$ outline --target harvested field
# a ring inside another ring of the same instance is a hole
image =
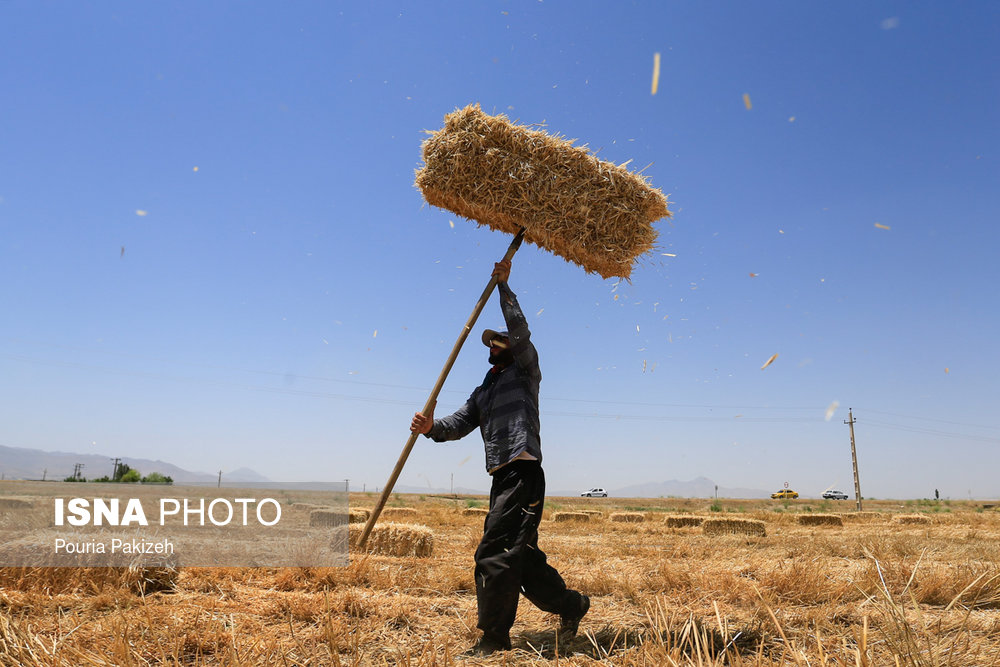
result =
[[[772,503],[722,500],[726,518],[751,518],[767,523],[766,537],[739,535],[708,536],[699,531],[678,531],[660,520],[638,523],[544,522],[538,542],[570,586],[590,594],[593,604],[576,638],[557,647],[560,666],[605,664],[626,667],[646,665],[773,667],[780,665],[990,665],[1000,653],[1000,515],[955,503],[918,530],[901,530],[890,522],[851,522],[831,533],[797,523],[798,511],[774,512]],[[404,495],[435,539],[432,554],[423,557],[352,553],[350,566],[339,568],[180,568],[162,577],[109,568],[0,568],[0,665],[162,665],[255,667],[259,665],[406,665],[417,667],[458,664],[459,656],[477,637],[472,558],[482,527],[459,516],[466,501],[426,500]],[[474,664],[532,666],[556,664],[555,630],[559,621],[522,600],[512,635],[515,650]],[[708,513],[709,500],[649,500],[650,511]],[[900,510],[901,503],[871,502],[884,518]],[[587,504],[556,498],[560,511],[582,512]],[[352,494],[352,504],[372,500],[364,494]],[[607,511],[622,512],[625,502],[611,503]],[[162,582],[143,589],[142,580]]]
[[[413,508],[405,507],[392,507],[383,509],[378,521],[405,520],[409,521],[417,518],[417,511]]]
[[[645,521],[645,514],[638,512],[619,512],[610,514],[609,518],[611,522],[620,523],[640,523]]]
[[[831,514],[800,514],[797,518],[799,524],[805,526],[843,526],[844,524],[842,516]]]

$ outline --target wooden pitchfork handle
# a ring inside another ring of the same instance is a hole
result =
[[[436,404],[437,398],[450,371],[464,343],[495,288],[498,281],[494,275],[490,280],[475,306],[472,313],[463,328],[439,376],[423,409],[422,414],[430,414]],[[358,543],[358,548],[363,549],[371,532],[387,501],[419,434],[411,433],[393,470],[369,518]],[[509,262],[521,244],[525,229],[521,229],[514,237],[502,259]]]

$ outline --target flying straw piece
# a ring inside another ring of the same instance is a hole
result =
[[[832,418],[835,412],[839,406],[839,402],[835,400],[827,407],[825,414],[825,421],[829,422]]]
[[[658,88],[658,84],[660,72],[660,52],[654,53],[653,70],[651,93],[652,95],[656,95]]]
[[[376,338],[377,336],[378,331],[376,328],[373,333],[373,338]]]
[[[779,355],[775,353],[765,362],[761,368],[761,370],[765,369],[770,365],[777,359]]]
[[[747,110],[751,110],[752,108],[750,97],[747,93],[743,93],[743,101],[745,106]]]
[[[136,215],[142,217],[147,215],[147,211],[143,210],[139,209],[141,210],[136,210],[135,213]]]
[[[889,230],[892,228],[889,226],[885,225],[876,222],[874,225],[877,229]]]

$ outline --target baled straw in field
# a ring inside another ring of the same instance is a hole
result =
[[[809,526],[844,526],[842,516],[834,514],[802,514],[797,516],[797,521],[800,525]]]
[[[365,545],[365,552],[398,557],[428,557],[432,555],[434,543],[434,534],[427,526],[412,524],[382,523],[374,526]],[[363,532],[364,526],[359,524],[350,524],[349,529],[349,542],[352,548],[356,546]]]
[[[367,521],[370,515],[370,510],[363,508],[355,508],[348,511],[348,519],[349,523],[363,523]]]
[[[548,133],[513,124],[502,114],[494,116],[483,113],[477,103],[446,115],[444,128],[431,134],[422,147],[424,165],[416,173],[416,182],[427,202],[497,230],[513,234],[525,228],[525,239],[606,278],[614,276],[629,278],[634,259],[651,250],[658,235],[651,223],[670,214],[664,194],[647,183],[646,178],[615,164],[597,159],[589,149]]]
[[[0,497],[0,509],[7,510],[29,510],[33,508],[33,504],[32,500],[28,498],[12,497]]]
[[[465,508],[461,510],[461,515],[466,516],[485,516],[489,510],[485,508],[469,507],[471,508]]]
[[[928,525],[932,523],[932,519],[924,515],[897,515],[893,517],[894,523],[906,525]]]
[[[695,527],[702,525],[705,519],[702,517],[687,515],[668,515],[665,519],[665,523],[668,528]]]
[[[346,517],[344,512],[331,509],[316,509],[309,512],[309,523],[311,527],[333,527],[344,524]]]
[[[707,518],[702,524],[703,534],[710,536],[725,535],[738,535],[757,536],[762,537],[766,536],[765,522],[759,520],[735,518]]]
[[[416,518],[417,514],[417,510],[413,508],[403,507],[395,507],[391,508],[387,508],[381,513],[382,518],[389,519],[396,519],[411,520]]]
[[[593,519],[601,519],[604,517],[604,513],[599,510],[578,510],[581,512],[588,515]]]
[[[591,521],[591,516],[584,512],[562,512],[554,512],[551,517],[554,522],[585,521]]]
[[[875,521],[885,517],[882,513],[874,511],[858,511],[854,512],[848,512],[841,515],[844,519],[849,521],[868,522]]]
[[[619,513],[612,513],[609,518],[613,522],[632,523],[636,523],[645,521],[645,514],[638,512],[621,512]]]

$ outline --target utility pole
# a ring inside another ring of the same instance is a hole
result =
[[[74,466],[73,480],[77,480],[81,479],[82,475],[81,476],[81,471],[85,464],[79,463],[75,463]]]
[[[849,408],[849,419],[843,423],[850,425],[850,433],[851,449],[854,481],[856,497],[856,507],[857,511],[862,511],[862,499],[859,480],[854,429],[854,423],[857,421],[853,418],[852,409]]]
[[[218,477],[217,488],[221,488],[221,479],[223,472],[221,469],[218,474]]]
[[[112,481],[116,481],[118,478],[118,474],[119,466],[121,459],[117,457],[113,459],[114,465],[112,479]]]
[[[43,473],[42,481],[46,481],[47,471],[47,469],[45,469],[44,468]]]

